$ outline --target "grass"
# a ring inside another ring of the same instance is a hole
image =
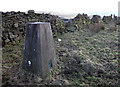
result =
[[[118,61],[117,62],[118,56],[118,31],[114,31],[110,32],[110,31],[106,29],[101,31],[97,33],[92,32],[88,30],[83,29],[83,30],[76,31],[71,33],[67,33],[63,35],[58,37],[62,39],[62,42],[58,43],[57,41],[56,44],[59,44],[59,47],[57,47],[58,53],[61,54],[61,53],[58,52],[61,50],[61,48],[68,50],[70,50],[65,54],[69,54],[70,58],[64,57],[63,55],[61,59],[66,60],[64,61],[63,61],[66,67],[71,69],[70,65],[66,63],[71,62],[71,63],[73,67],[71,68],[77,68],[79,72],[86,72],[82,70],[81,67],[77,67],[81,64],[73,64],[78,62],[72,62],[76,60],[76,61],[80,60],[81,63],[90,63],[94,65],[91,67],[95,67],[96,70],[101,69],[99,70],[103,70],[104,73],[115,72],[117,72]],[[85,84],[90,84],[88,85],[96,86],[97,84],[97,82],[95,82],[92,84],[89,83],[91,82],[86,80],[88,79],[97,80],[98,78],[98,81],[100,84],[104,84],[105,78],[109,82],[105,83],[105,84],[110,83],[112,84],[112,82],[116,83],[118,81],[113,79],[99,77],[94,75],[92,76],[88,75],[88,77],[83,77],[83,75],[82,74],[83,81],[79,81],[79,78],[73,77],[74,76],[73,74],[71,75],[65,74],[65,78],[70,79],[72,79],[69,81],[72,81],[74,85],[75,84],[81,86],[79,85],[83,84],[82,82],[86,82]],[[117,76],[117,73],[112,74],[115,75],[116,75],[115,79],[118,79]],[[103,82],[101,82],[99,79],[102,78]],[[99,73],[95,72],[96,75],[99,75],[97,74]],[[105,73],[103,76],[107,76]],[[114,69],[115,71],[112,70]],[[67,60],[68,59],[70,60]],[[113,67],[115,68],[112,68]]]
[[[117,84],[117,80],[120,79],[117,77],[118,63],[118,48],[117,44],[119,44],[118,41],[118,33],[117,31],[113,31],[111,32],[105,28],[105,30],[101,30],[100,32],[96,33],[86,29],[78,30],[74,31],[76,32],[70,32],[62,34],[64,35],[59,35],[55,38],[54,38],[56,50],[58,65],[58,70],[57,68],[55,72],[60,72],[61,78],[68,79],[69,82],[74,85],[83,86],[91,86],[96,87],[98,84],[109,85]],[[10,81],[8,79],[15,76],[13,74],[18,70],[20,62],[22,61],[23,55],[24,40],[23,40],[19,43],[18,41],[16,44],[10,43],[6,45],[3,49],[3,78],[9,78],[6,80],[4,80],[4,84],[5,84]],[[59,42],[58,42],[57,38],[58,39],[59,38],[63,41]],[[69,74],[65,74],[64,71],[71,73]],[[84,70],[84,68],[88,69],[88,70]],[[8,71],[10,72],[12,73],[8,73]],[[90,73],[94,71],[94,73]],[[58,75],[54,75],[52,76],[56,76]],[[81,65],[84,64],[86,65]],[[90,71],[89,68],[91,69]],[[113,75],[113,80],[112,78]]]
[[[7,44],[3,49],[2,52],[3,50],[2,59],[3,57],[2,62],[2,71],[3,75],[2,76],[3,79],[2,84],[4,85],[13,83],[11,81],[11,77],[13,80],[14,76],[15,74],[16,76],[17,71],[19,68],[19,66],[22,60],[23,54],[23,41],[19,42],[21,43],[15,43],[17,44],[11,43]]]

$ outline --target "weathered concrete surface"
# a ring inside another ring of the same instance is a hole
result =
[[[0,11],[0,87],[2,86],[2,38],[1,40],[2,36],[2,15]]]
[[[35,22],[31,23],[28,23],[26,26],[25,44],[24,47],[24,55],[23,64],[22,64],[24,69],[27,71],[34,73],[34,74],[42,76],[43,78],[47,76],[48,76],[48,75],[50,71],[51,70],[56,67],[56,56],[54,47],[54,43],[53,39],[52,32],[51,28],[50,23],[44,22]]]

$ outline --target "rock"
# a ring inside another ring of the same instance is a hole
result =
[[[28,14],[34,13],[36,11],[32,10],[28,10]]]
[[[101,23],[102,21],[101,17],[98,15],[93,15],[92,19],[90,20],[94,23]]]
[[[7,38],[5,41],[5,43],[7,43],[11,41]]]
[[[69,81],[67,80],[63,80],[63,85],[70,85]]]
[[[42,82],[43,79],[39,77],[37,78],[37,82]]]
[[[90,19],[89,19],[88,15],[83,13],[84,14],[79,14],[74,18],[68,22],[67,21],[66,25],[68,29],[67,28],[68,32],[74,32],[77,28],[78,30],[84,27],[86,27],[87,24],[90,23]]]
[[[54,83],[53,81],[53,85],[62,85],[62,81],[58,80],[57,79]]]
[[[14,26],[16,28],[18,28],[18,23],[15,23]]]
[[[61,42],[62,40],[58,38],[58,42]]]
[[[112,16],[103,16],[103,20],[102,18],[103,22],[108,23],[112,22],[113,21]]]

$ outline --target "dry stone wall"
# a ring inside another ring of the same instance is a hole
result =
[[[29,11],[28,14],[27,14],[23,12],[15,12],[11,11],[13,12],[7,12],[3,13],[2,11],[2,24],[3,28],[2,35],[2,46],[4,47],[6,43],[10,42],[14,42],[19,41],[24,38],[25,34],[26,24],[28,22],[50,22],[51,24],[52,30],[54,35],[58,34],[58,33],[60,34],[65,31],[65,27],[63,26],[65,26],[62,20],[57,16],[49,14],[38,14],[33,12],[35,11]]]
[[[59,34],[63,34],[62,33],[71,31],[73,32],[77,29],[87,28],[91,28],[91,25],[92,27],[93,25],[92,29],[93,28],[100,30],[97,28],[101,27],[103,29],[104,26],[102,25],[105,23],[110,23],[112,22],[116,24],[120,24],[120,18],[118,18],[118,17],[114,15],[114,17],[110,16],[104,16],[102,20],[99,15],[93,15],[92,19],[90,19],[88,15],[83,13],[84,14],[78,14],[75,18],[71,19],[67,22],[66,22],[56,15],[47,14],[41,13],[42,14],[38,13],[40,14],[34,12],[34,10],[29,10],[28,13],[22,12],[18,11],[20,12],[13,12],[15,11],[7,12],[1,12],[2,16],[2,25],[3,29],[2,30],[2,46],[4,47],[8,42],[12,42],[13,43],[17,41],[19,42],[20,41],[24,38],[25,34],[25,29],[26,29],[25,27],[27,22],[49,22],[51,23],[52,33],[53,31],[53,36],[55,36]]]

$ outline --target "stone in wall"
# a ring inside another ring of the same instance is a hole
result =
[[[110,16],[103,16],[103,19],[102,19],[104,23],[108,23],[107,24],[111,22],[112,22],[113,18],[112,20],[112,15]]]
[[[15,11],[9,12],[2,12],[2,21],[3,19],[2,23],[3,29],[2,33],[3,31],[2,40],[3,45],[4,47],[6,43],[16,41],[20,41],[20,39],[24,39],[26,26],[25,26],[27,22],[49,22],[51,23],[52,31],[54,35],[56,34],[60,34],[64,32],[65,30],[65,26],[63,21],[57,16],[49,14],[42,14],[34,13],[34,11],[30,10],[29,9],[28,14],[23,12],[17,11],[19,12],[13,12]]]
[[[102,20],[100,16],[98,15],[93,15],[92,20],[91,18],[92,23],[102,23]]]

